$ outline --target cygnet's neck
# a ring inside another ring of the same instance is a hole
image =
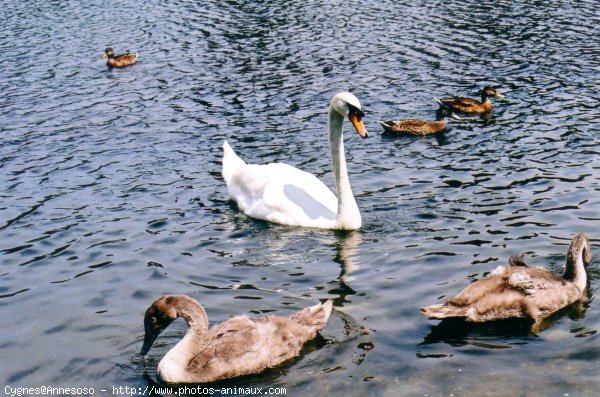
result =
[[[362,223],[359,209],[352,191],[349,180],[347,169],[343,139],[343,126],[344,118],[330,106],[328,119],[329,137],[329,147],[333,166],[333,170],[336,187],[336,193],[338,200],[338,211],[336,219],[339,228],[344,229],[359,229]]]
[[[166,383],[185,383],[188,372],[188,363],[203,350],[206,344],[206,335],[208,331],[208,321],[206,313],[201,305],[189,297],[188,300],[178,302],[176,308],[178,316],[183,318],[186,322],[188,327],[186,334],[163,358],[158,365],[157,370],[159,378]]]
[[[585,265],[591,262],[591,251],[588,239],[585,235],[579,233],[573,240],[569,247],[563,275],[563,278],[573,282],[581,292],[587,287],[587,277]]]

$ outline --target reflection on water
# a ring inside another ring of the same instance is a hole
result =
[[[360,268],[358,261],[359,246],[362,241],[361,232],[357,231],[340,231],[336,233],[337,241],[334,245],[336,251],[336,255],[332,260],[341,266],[341,270],[338,279],[340,282],[340,289],[355,292],[347,285],[352,283],[353,278],[352,274]],[[342,300],[340,304],[344,301]]]
[[[501,341],[507,338],[514,339],[516,345],[518,340],[528,337],[533,337],[531,330],[532,321],[523,320],[499,321],[486,324],[479,324],[467,323],[461,320],[455,319],[446,319],[431,327],[430,333],[424,337],[423,342],[419,345],[425,345],[437,343],[445,343],[456,347],[470,344],[474,346],[488,348],[510,348],[510,343],[502,345]],[[497,340],[498,344],[492,342]],[[521,344],[526,342],[522,341]]]
[[[419,308],[460,290],[468,281],[482,277],[514,253],[527,252],[530,264],[560,272],[568,243],[577,232],[589,235],[594,251],[599,246],[600,171],[597,74],[597,5],[594,1],[517,4],[512,2],[474,3],[361,2],[360,8],[348,3],[232,1],[190,2],[5,2],[0,30],[2,101],[0,105],[0,301],[5,321],[0,337],[0,370],[1,384],[110,387],[118,384],[143,388],[153,382],[157,360],[186,332],[182,324],[174,324],[146,361],[140,357],[143,310],[158,296],[170,293],[188,294],[202,303],[215,323],[237,315],[288,314],[312,302],[333,299],[337,310],[319,339],[297,361],[241,381],[239,385],[286,387],[289,394],[356,395],[597,395],[600,309],[593,298],[599,281],[598,259],[589,266],[589,299],[549,318],[535,336],[522,324],[465,325],[431,322],[420,315]],[[315,175],[334,188],[325,134],[327,106],[333,94],[349,89],[362,99],[370,140],[346,139],[349,176],[364,221],[361,231],[350,233],[285,227],[249,219],[229,200],[221,175],[221,144],[227,138],[250,163],[285,162]],[[437,107],[433,97],[476,96],[484,84],[500,84],[507,99],[496,101],[489,119],[469,118],[454,122],[445,133],[423,138],[378,136],[378,121],[396,118],[432,119]],[[139,63],[124,70],[109,70],[98,56],[107,46],[140,51]]]

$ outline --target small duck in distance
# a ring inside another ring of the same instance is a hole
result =
[[[128,52],[124,54],[114,55],[113,49],[109,47],[105,49],[105,52],[101,56],[101,58],[107,58],[107,66],[120,68],[135,64],[137,61],[138,53],[132,53]]]
[[[492,111],[493,105],[490,99],[491,97],[504,98],[504,96],[497,90],[500,86],[493,86],[489,85],[484,87],[481,93],[481,102],[473,98],[463,97],[445,98],[439,99],[435,98],[435,100],[448,106],[454,111],[469,114],[487,113]]]
[[[306,342],[314,338],[319,330],[324,327],[332,311],[332,300],[308,307],[288,317],[268,316],[253,318],[246,316],[233,317],[209,329],[207,315],[203,307],[195,300],[185,295],[166,295],[155,301],[146,311],[144,320],[145,336],[141,354],[147,354],[158,335],[168,327],[176,318],[181,317],[186,321],[188,328],[185,335],[160,361],[157,368],[158,377],[161,382],[168,384],[208,383],[240,376],[259,373],[298,355]]]
[[[443,303],[421,308],[422,314],[431,319],[461,318],[468,322],[476,323],[514,318],[529,318],[535,322],[531,330],[537,331],[542,320],[557,311],[581,299],[587,284],[586,266],[592,262],[591,249],[588,238],[583,234],[578,234],[573,239],[568,250],[563,275],[554,274],[543,268],[529,267],[524,261],[522,256],[511,256],[510,266],[499,266],[487,277],[472,283],[455,296]]]
[[[444,131],[447,126],[446,118],[450,117],[460,121],[460,117],[456,115],[450,107],[438,101],[440,105],[436,113],[436,117],[434,121],[429,121],[417,119],[392,120],[386,121],[379,121],[385,132],[390,133],[395,133],[408,134],[418,136],[425,136],[435,134]]]

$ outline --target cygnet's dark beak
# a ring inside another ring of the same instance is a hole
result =
[[[144,341],[141,351],[141,355],[146,355],[151,348],[159,333],[154,332],[151,330],[146,330]]]

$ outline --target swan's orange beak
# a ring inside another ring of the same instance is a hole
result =
[[[363,138],[367,138],[368,137],[368,133],[361,119],[356,114],[352,113],[348,116],[350,122],[351,122],[354,127],[359,135]]]

